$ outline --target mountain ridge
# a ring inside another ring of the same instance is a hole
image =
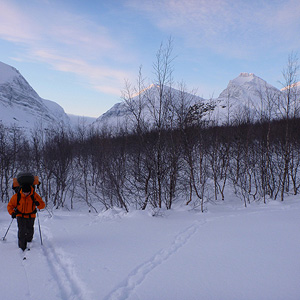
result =
[[[60,105],[53,101],[44,99],[40,97],[16,68],[0,62],[0,121],[6,126],[10,126],[14,125],[25,130],[30,131],[38,124],[45,128],[56,126],[77,126],[80,116],[68,116]],[[191,106],[195,104],[200,103],[214,108],[204,118],[211,120],[220,125],[228,123],[235,116],[240,116],[245,112],[250,113],[252,116],[257,115],[263,110],[263,100],[272,94],[275,97],[283,97],[286,87],[280,90],[266,82],[266,81],[252,73],[242,72],[235,78],[229,81],[228,85],[220,94],[217,98],[207,100],[196,95],[173,87],[163,86],[165,96],[170,98],[168,101],[174,106],[179,106],[181,101],[186,101],[186,104]],[[136,92],[130,97],[124,97],[123,101],[115,103],[111,108],[94,120],[89,117],[88,125],[98,129],[119,127],[130,128],[135,121],[131,105],[135,104],[139,106],[139,116],[143,122],[149,126],[153,123],[158,111],[158,105],[160,94],[160,87],[154,83]],[[299,89],[300,81],[292,86]],[[168,117],[165,113],[164,118]]]
[[[281,91],[253,73],[241,72],[239,76],[229,81],[228,85],[220,94],[217,98],[207,100],[187,92],[183,92],[169,87],[175,102],[182,97],[187,97],[193,99],[190,104],[191,106],[198,103],[202,104],[206,107],[211,107],[211,111],[205,115],[202,116],[204,120],[212,122],[219,125],[227,124],[235,117],[241,117],[244,112],[258,117],[263,107],[263,101],[272,94],[282,98],[283,94]],[[122,124],[127,126],[128,119],[132,118],[132,113],[124,101],[115,104],[113,107],[99,117],[93,124],[96,128],[109,128],[120,127]],[[150,99],[149,95],[155,88],[159,90],[159,86],[152,84],[150,86],[143,89],[132,97],[131,102],[137,102],[144,97]],[[149,123],[149,117],[145,120]],[[153,93],[154,98],[158,96]],[[150,102],[150,106],[155,107]],[[145,108],[148,105],[143,104]],[[147,115],[144,111],[143,113]]]
[[[53,101],[44,99],[39,96],[17,69],[4,63],[0,62],[0,107],[1,111],[0,120],[5,126],[9,127],[13,125],[26,131],[30,131],[36,126],[47,128],[64,123],[62,124],[69,125],[69,118],[60,105]]]

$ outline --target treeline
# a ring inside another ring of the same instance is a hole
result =
[[[162,208],[170,209],[174,203],[183,202],[189,205],[198,206],[203,212],[206,201],[226,201],[226,188],[234,189],[235,192],[246,205],[252,201],[266,201],[270,199],[284,200],[285,195],[291,193],[298,194],[300,189],[300,118],[251,123],[245,122],[228,126],[207,126],[203,123],[180,128],[127,133],[122,131],[114,137],[104,131],[98,132],[83,126],[75,131],[67,130],[63,128],[44,132],[37,131],[27,138],[18,128],[7,129],[0,124],[0,174],[1,202],[8,202],[13,192],[11,188],[12,180],[20,171],[30,171],[39,176],[41,182],[40,191],[48,206],[58,208],[66,206],[71,209],[80,201],[85,203],[92,210],[100,206],[107,208],[120,207],[127,211],[131,209]]]

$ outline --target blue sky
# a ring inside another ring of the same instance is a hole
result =
[[[174,82],[185,82],[188,90],[197,90],[198,95],[207,98],[218,95],[227,85],[229,81],[243,72],[253,73],[277,87],[281,87],[278,82],[282,79],[282,71],[286,65],[288,56],[291,52],[300,53],[300,0],[254,0],[250,1],[234,0],[63,0],[0,0],[0,61],[16,67],[42,98],[53,100],[62,106],[67,113],[97,117],[121,100],[121,92],[125,86],[125,79],[135,84],[141,64],[144,77],[151,83],[156,79],[153,73],[152,66],[161,43],[172,37],[173,41],[174,69]]]

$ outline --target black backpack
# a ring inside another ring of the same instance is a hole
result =
[[[30,213],[22,213],[23,216],[26,215],[32,216],[30,215],[36,213],[34,194],[35,194],[35,186],[39,187],[40,184],[38,176],[34,176],[32,173],[26,172],[22,172],[18,174],[16,178],[13,178],[13,184],[12,188],[17,194],[17,206],[19,205],[21,197],[21,190],[22,186],[27,185],[31,185],[34,189],[32,196],[31,194],[32,202],[32,210],[34,210]]]
[[[29,185],[33,187],[35,190],[35,186],[39,187],[40,184],[38,176],[34,176],[32,173],[28,172],[20,172],[17,176],[16,178],[13,178],[13,182],[12,189],[17,193],[19,192],[23,185]]]

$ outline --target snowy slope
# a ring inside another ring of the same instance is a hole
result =
[[[98,118],[93,122],[93,126],[96,128],[101,129],[99,128],[106,127],[111,128],[123,126],[129,122],[131,118],[132,118],[129,110],[124,102],[120,102],[118,103],[117,103],[110,109]]]
[[[97,128],[116,128],[114,127],[132,128],[132,126],[136,121],[133,114],[131,110],[134,107],[136,107],[136,112],[140,110],[141,112],[141,118],[145,123],[150,125],[154,124],[155,116],[158,112],[159,108],[159,96],[160,90],[158,85],[152,84],[150,86],[144,89],[140,92],[132,96],[130,107],[123,101],[115,104],[112,108],[102,115],[94,122],[93,126]],[[165,86],[164,89],[164,94],[167,99],[171,98],[173,102],[169,104],[172,108],[177,107],[177,108],[181,105],[181,101],[185,101],[191,105],[204,101],[204,99],[186,92],[181,91],[174,88]]]
[[[69,120],[70,118],[70,123],[73,128],[75,128],[79,126],[88,126],[95,122],[97,118],[93,117],[80,116],[69,114],[68,113]]]
[[[201,213],[186,206],[167,211],[160,217],[153,217],[147,211],[133,211],[128,214],[116,209],[94,214],[76,211],[71,212],[55,211],[52,216],[46,211],[39,213],[44,246],[40,246],[39,233],[36,221],[34,241],[25,261],[17,248],[17,235],[15,220],[5,240],[0,242],[1,285],[0,293],[1,299],[14,300],[72,300],[126,300],[160,300],[164,299],[181,300],[234,300],[267,300],[298,300],[300,292],[300,237],[299,233],[300,221],[300,203],[298,199],[289,198],[284,202],[273,201],[267,204],[253,204],[245,209],[241,202],[228,202],[210,206],[207,213]],[[3,203],[0,209],[0,231],[4,234],[11,220]]]
[[[265,81],[252,73],[241,73],[238,77],[230,81],[226,89],[222,91],[222,92],[216,100],[217,106],[214,117],[220,124],[225,123],[235,118],[241,118],[247,111],[253,118],[258,118],[261,112],[267,109],[266,104],[267,99],[271,96],[275,99],[282,94],[281,91],[269,84]]]
[[[20,73],[14,68],[1,62],[0,63],[0,121],[6,126],[16,125],[18,127],[28,131],[37,125],[42,126],[45,128],[52,126],[58,125],[62,123],[68,125],[69,119],[62,108],[57,104],[51,101],[40,98],[39,96]]]

